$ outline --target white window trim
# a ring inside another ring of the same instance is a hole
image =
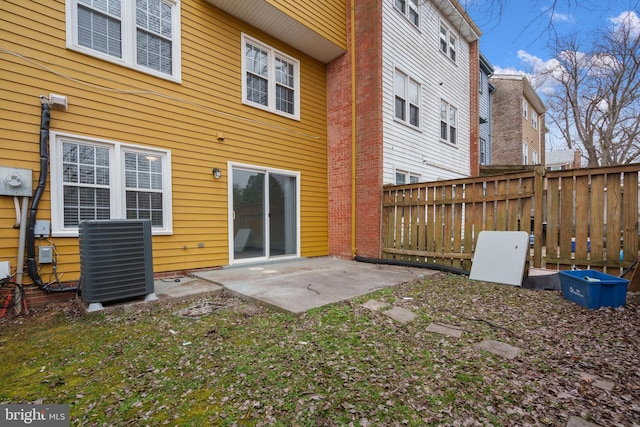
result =
[[[288,175],[296,178],[296,253],[291,255],[281,256],[277,256],[278,260],[299,258],[301,253],[301,173],[297,171],[273,168],[263,166],[227,161],[227,170],[229,174],[228,185],[228,235],[229,239],[228,246],[228,251],[229,259],[231,264],[245,264],[254,262],[259,259],[264,260],[273,260],[273,257],[261,257],[242,259],[234,259],[234,220],[235,216],[233,202],[233,173],[234,169],[242,169],[252,171],[274,174]],[[264,231],[268,234],[268,226]]]
[[[398,68],[394,68],[394,86],[393,109],[393,116],[394,120],[414,129],[420,130],[422,126],[422,85],[408,74]],[[396,74],[402,75],[405,79],[405,91],[406,95],[405,100],[405,121],[396,116],[395,105],[396,96],[397,96],[395,89],[395,78]],[[410,91],[411,81],[418,87],[418,125],[413,125],[410,121],[411,105],[416,105],[410,102]]]
[[[173,235],[172,208],[171,155],[170,150],[165,150],[120,142],[59,132],[50,131],[50,172],[52,237],[79,237],[78,227],[64,227],[63,175],[61,170],[62,160],[62,149],[64,141],[76,142],[82,144],[87,144],[109,148],[110,154],[110,203],[111,211],[110,215],[112,219],[121,219],[126,218],[126,197],[124,172],[124,151],[130,151],[156,154],[163,160],[163,220],[164,228],[152,227],[152,235]]]
[[[524,97],[522,100],[523,118],[528,118],[528,114],[529,106],[528,102]]]
[[[538,117],[537,113],[536,113],[532,111],[531,113],[532,127],[535,129],[539,128],[538,127]]]
[[[448,25],[441,21],[438,31],[439,38],[438,39],[438,50],[444,55],[452,62],[455,64],[457,63],[458,54],[458,50],[456,46],[458,41],[458,37]],[[447,48],[446,52],[441,49],[441,40],[443,39],[443,35],[441,31],[443,27],[446,31],[445,38],[444,40],[446,44]],[[455,55],[455,59],[451,58],[451,54],[452,48],[451,38],[453,38],[453,44]]]
[[[447,128],[447,138],[443,139],[441,136],[441,131],[440,127],[442,121],[439,110],[438,130],[438,134],[440,138],[440,141],[448,144],[454,147],[458,147],[459,135],[459,120],[458,109],[450,103],[441,98],[440,103],[440,108],[444,103],[447,108],[446,120]],[[456,130],[456,135],[455,142],[451,142],[451,134],[450,113],[453,108],[455,112],[456,125],[454,127]]]
[[[282,52],[243,33],[241,36],[241,47],[242,77],[242,103],[254,107],[300,121],[300,111],[301,107],[300,98],[300,61]],[[245,47],[247,43],[251,44],[268,52],[269,71],[268,86],[268,99],[267,106],[247,100],[246,69],[246,64]],[[275,95],[276,91],[275,68],[275,60],[276,56],[294,64],[294,109],[295,113],[293,115],[276,109],[276,99]]]
[[[395,1],[391,0],[393,3],[394,9],[399,13],[413,26],[418,29],[420,28],[421,16],[420,10],[420,6],[419,2],[415,2],[412,0],[405,0],[405,5],[406,11],[403,11],[398,8]],[[411,10],[416,11],[418,23],[417,24],[412,21],[409,15]]]
[[[172,71],[171,75],[136,64],[136,41],[135,0],[123,0],[121,21],[122,25],[122,58],[117,58],[107,54],[79,45],[78,40],[78,21],[77,16],[78,0],[66,0],[66,47],[72,50],[129,68],[169,80],[181,83],[181,19],[180,0],[161,0],[172,5]]]
[[[523,164],[524,165],[528,165],[529,163],[529,148],[527,143],[525,142],[522,143]]]

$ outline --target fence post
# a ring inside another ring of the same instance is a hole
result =
[[[543,234],[544,210],[544,166],[539,165],[534,169],[534,222],[533,228],[534,240],[533,268],[542,268],[542,260]]]

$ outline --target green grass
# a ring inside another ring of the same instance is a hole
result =
[[[3,361],[0,370],[0,403],[22,403],[37,402],[70,404],[73,425],[314,425],[441,425],[469,419],[484,425],[522,424],[539,418],[509,413],[511,408],[520,406],[523,396],[540,386],[535,382],[556,372],[550,359],[562,357],[541,344],[545,338],[531,333],[527,342],[489,324],[468,320],[477,317],[509,326],[517,337],[551,321],[535,312],[537,306],[567,305],[556,293],[537,293],[510,287],[474,284],[461,277],[440,275],[435,278],[380,291],[351,302],[318,308],[298,317],[263,308],[247,310],[248,304],[232,298],[216,297],[224,306],[211,314],[198,319],[186,319],[172,314],[190,303],[175,305],[150,304],[136,312],[75,317],[53,310],[15,322],[1,322],[0,345]],[[514,345],[539,346],[538,351],[528,351],[520,360],[509,361],[473,350],[472,344],[483,339],[499,339]],[[359,305],[371,298],[403,306],[419,314],[413,322],[400,324],[381,313],[369,311]],[[454,324],[465,329],[461,340],[424,332],[431,321]],[[554,422],[562,420],[567,406],[545,415]],[[520,380],[521,372],[532,372],[533,381]],[[606,331],[598,331],[598,342],[606,340]]]

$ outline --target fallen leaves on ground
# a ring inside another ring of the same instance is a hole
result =
[[[71,302],[40,310],[32,316],[0,320],[0,348],[3,354],[0,382],[6,385],[0,392],[0,403],[70,403],[73,425],[355,425],[441,425],[464,426],[489,425],[564,425],[573,415],[603,426],[636,426],[640,424],[640,310],[637,302],[628,302],[625,308],[589,310],[572,303],[556,291],[538,291],[471,281],[464,277],[440,274],[422,280],[379,291],[361,298],[316,309],[297,317],[222,296],[181,303],[149,304],[133,312],[80,316]],[[372,298],[415,312],[415,320],[402,325],[381,312],[361,306]],[[511,361],[473,347],[482,340],[497,340],[522,349],[519,356]],[[464,331],[459,339],[425,331],[430,323],[448,324]],[[198,313],[190,318],[175,313]]]

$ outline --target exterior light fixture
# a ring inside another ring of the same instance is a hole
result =
[[[221,170],[218,168],[213,168],[212,172],[215,179],[217,179],[221,178]]]

